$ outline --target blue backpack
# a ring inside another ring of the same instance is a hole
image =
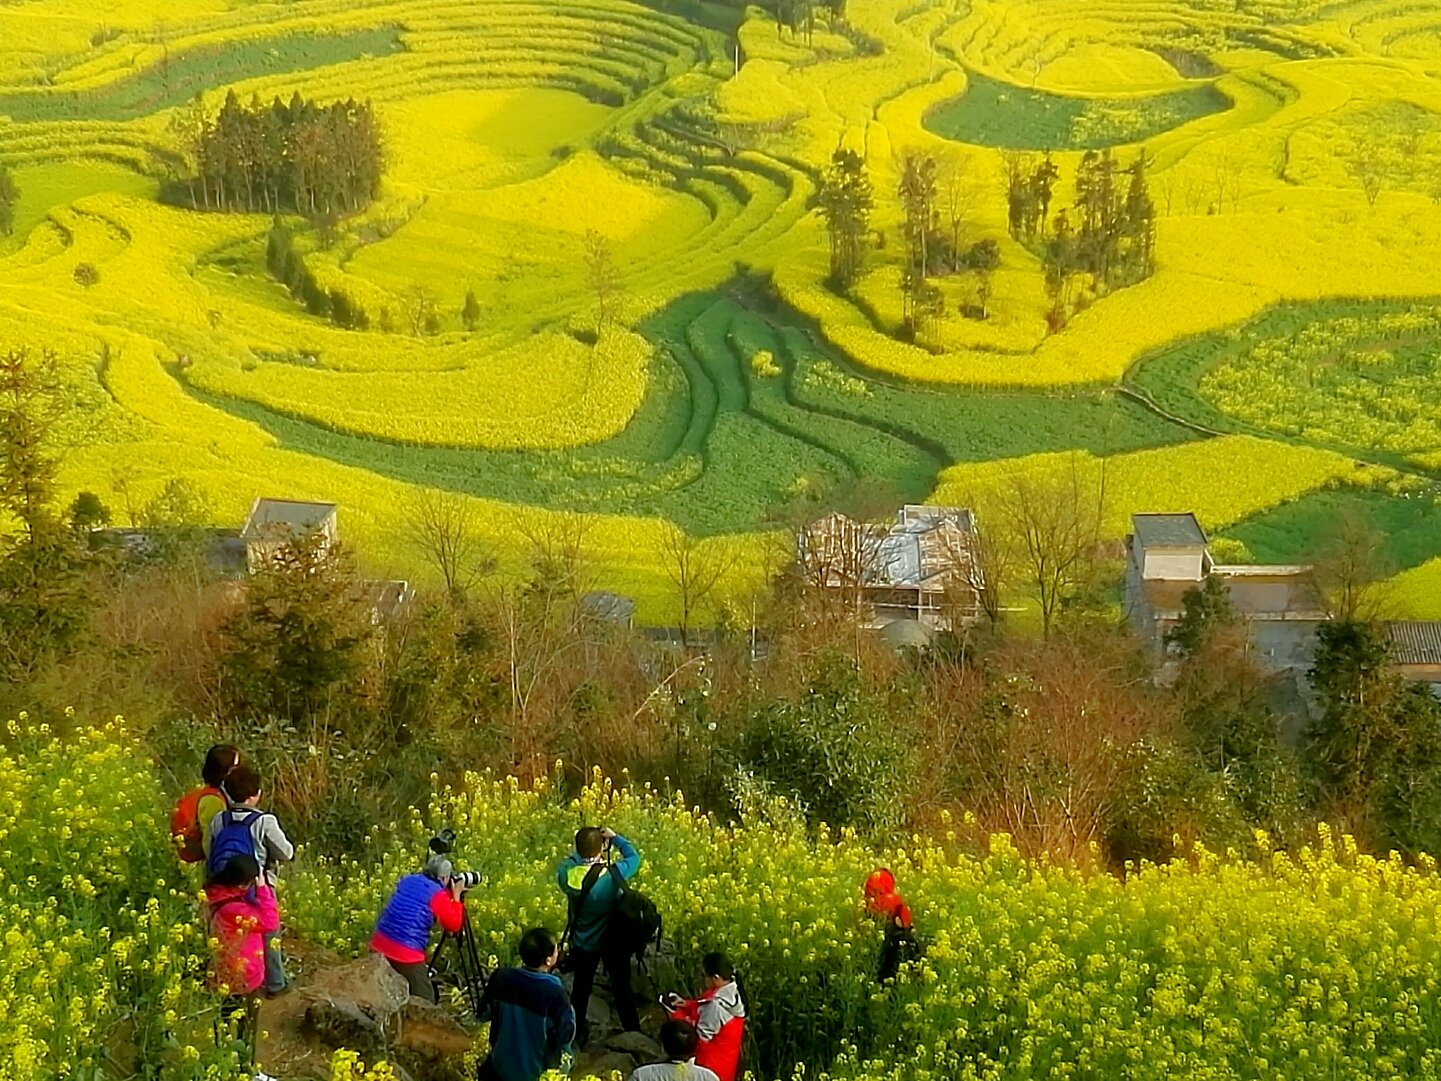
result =
[[[261,855],[251,828],[253,822],[262,812],[247,808],[232,809],[219,812],[220,828],[212,840],[206,867],[208,876],[214,876],[234,857],[246,854],[261,862]]]

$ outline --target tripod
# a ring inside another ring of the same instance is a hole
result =
[[[482,1013],[484,991],[488,976],[482,963],[469,915],[467,910],[459,932],[443,932],[429,959],[428,964],[433,982],[438,989],[442,984],[455,987],[462,995],[474,1018],[478,1021]],[[441,958],[448,955],[451,960],[442,967]]]

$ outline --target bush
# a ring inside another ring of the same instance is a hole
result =
[[[8,1078],[144,1076],[165,1079],[238,1076],[239,1060],[232,1046],[213,1037],[216,999],[201,986],[199,960],[208,953],[192,890],[168,845],[168,809],[146,755],[119,722],[61,740],[44,725],[31,725],[23,715],[9,723],[0,764],[0,984],[0,1075]]]
[[[851,661],[833,655],[822,660],[800,701],[778,701],[752,716],[741,749],[740,767],[764,779],[775,793],[799,801],[812,822],[873,833],[896,829],[904,818],[906,793],[913,774],[911,755],[881,697],[862,688],[860,675]]]

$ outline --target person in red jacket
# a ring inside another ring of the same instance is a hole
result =
[[[865,882],[864,891],[868,913],[883,924],[884,936],[877,979],[882,982],[897,976],[902,961],[914,959],[920,953],[913,933],[911,910],[898,891],[893,873],[888,868],[880,868],[873,872]]]
[[[436,1002],[437,997],[427,966],[426,951],[432,926],[438,923],[444,931],[454,934],[460,932],[465,916],[462,882],[456,878],[450,861],[440,854],[432,854],[421,873],[402,877],[382,911],[370,943],[371,949],[386,958],[392,967],[408,981],[410,995]]]
[[[689,1022],[696,1027],[700,1041],[695,1052],[695,1064],[713,1071],[720,1081],[736,1081],[741,1056],[746,1018],[746,1011],[732,963],[723,952],[710,952],[702,958],[702,968],[706,981],[697,999],[685,1000],[674,994],[668,997],[667,1006],[671,1018]]]
[[[213,973],[213,983],[227,995],[221,1008],[225,1017],[238,1017],[237,1037],[249,1047],[253,1064],[257,995],[264,984],[266,971],[266,936],[277,932],[281,924],[274,889],[263,880],[258,862],[250,855],[237,855],[228,860],[210,879],[205,888],[211,936],[216,940],[216,961]]]

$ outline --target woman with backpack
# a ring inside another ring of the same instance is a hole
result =
[[[187,863],[201,863],[208,853],[211,823],[214,817],[226,808],[226,799],[220,787],[232,770],[241,763],[241,752],[232,744],[213,745],[207,753],[201,771],[202,785],[190,790],[178,802],[171,818],[171,834],[181,860]]]
[[[207,858],[207,879],[212,881],[230,861],[239,856],[251,856],[259,866],[261,880],[273,890],[276,884],[275,864],[292,860],[294,848],[273,813],[262,811],[258,806],[261,793],[260,778],[248,764],[242,763],[233,768],[220,787],[227,800],[226,809],[215,816],[210,825],[210,841]],[[270,998],[290,990],[277,940],[278,932],[268,932],[266,936],[264,993]]]

